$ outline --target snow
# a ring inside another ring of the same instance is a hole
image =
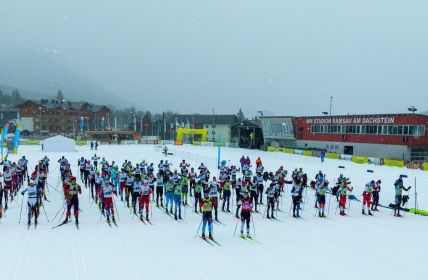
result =
[[[263,244],[254,244],[232,236],[237,222],[234,216],[219,212],[219,218],[225,225],[214,224],[214,234],[221,246],[212,247],[195,236],[201,217],[186,209],[185,222],[178,223],[153,206],[153,226],[144,224],[129,214],[129,210],[118,200],[117,204],[120,220],[117,227],[110,228],[104,221],[100,222],[100,213],[89,199],[87,189],[83,188],[83,194],[80,198],[80,229],[76,230],[73,223],[51,230],[59,221],[48,223],[42,211],[37,229],[26,230],[25,220],[26,210],[24,206],[21,224],[18,223],[21,199],[11,203],[5,217],[0,220],[1,254],[0,270],[4,279],[181,279],[398,279],[425,279],[425,259],[428,248],[426,237],[428,230],[427,218],[408,214],[402,218],[393,217],[390,210],[383,209],[373,217],[361,216],[361,205],[353,201],[350,216],[344,218],[334,214],[336,206],[335,199],[331,199],[330,218],[320,219],[313,216],[313,192],[308,190],[308,201],[302,214],[303,219],[297,220],[289,217],[290,195],[286,194],[279,217],[280,221],[269,221],[255,214],[256,239]],[[382,179],[381,203],[386,204],[394,200],[393,183],[401,173],[409,176],[405,183],[413,186],[415,176],[418,186],[419,208],[428,209],[428,172],[378,166],[360,165],[344,161],[328,160],[323,164],[316,158],[276,153],[223,148],[222,158],[236,164],[242,155],[249,155],[254,163],[257,156],[261,156],[265,168],[272,172],[282,165],[291,172],[294,167],[302,167],[311,180],[319,170],[323,170],[331,182],[341,173],[350,178],[355,189],[353,194],[360,196],[364,184],[372,179]],[[121,163],[125,158],[135,163],[143,159],[156,165],[163,156],[158,148],[151,146],[112,146],[99,146],[97,155]],[[175,154],[167,158],[176,166],[184,159],[197,167],[203,161],[213,172],[217,162],[217,149],[212,147],[171,146],[170,151]],[[12,161],[25,154],[33,169],[35,161],[46,155],[38,147],[21,145],[19,155],[9,155]],[[51,202],[45,205],[50,220],[63,205],[59,194],[51,186],[47,195]],[[48,178],[48,183],[58,188],[58,170],[56,162],[63,154],[57,153],[46,153],[51,160],[51,172]],[[78,147],[78,152],[65,155],[73,165],[80,156],[90,157],[94,153],[86,147]],[[412,186],[410,205],[414,203]],[[367,169],[374,169],[374,174],[366,173]],[[345,169],[338,169],[338,165],[345,165]],[[78,173],[75,165],[72,172]]]

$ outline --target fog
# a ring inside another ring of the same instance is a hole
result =
[[[17,51],[46,56],[66,65],[108,92],[118,96],[140,108],[156,112],[168,109],[183,113],[213,113],[236,113],[241,107],[247,116],[255,115],[260,110],[267,113],[285,115],[317,115],[329,110],[330,96],[333,96],[333,114],[363,113],[404,113],[409,105],[415,105],[422,111],[427,109],[428,78],[428,1],[361,0],[355,1],[333,0],[329,1],[311,0],[292,1],[284,0],[259,1],[243,0],[119,1],[105,0],[101,1],[79,0],[71,1],[45,0],[31,1],[1,0],[0,5],[0,54],[9,56]],[[0,80],[1,83],[15,82],[29,90],[19,73],[14,72],[11,78]],[[7,77],[8,63],[2,73]],[[104,103],[102,95],[97,103]]]

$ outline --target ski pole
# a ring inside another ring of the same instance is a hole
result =
[[[196,239],[199,233],[199,231],[201,227],[203,220],[203,216],[202,218],[196,233],[195,237]]]
[[[60,222],[66,210],[65,206],[63,210],[63,211],[59,219]],[[67,219],[69,218],[67,217],[66,217]]]
[[[348,216],[350,214],[351,204],[351,200],[348,195]]]
[[[266,211],[267,213],[268,204],[265,208],[263,215],[263,219],[264,218],[266,217]],[[268,203],[269,203],[269,202],[268,201]]]
[[[288,217],[290,217],[292,206],[293,208],[293,202],[292,200],[288,214]]]
[[[241,220],[237,219],[237,221],[234,232],[233,237],[235,236],[239,222]]]
[[[328,212],[327,217],[329,217],[330,207],[332,194],[330,192],[330,195],[328,205]]]
[[[53,219],[53,222],[55,220],[61,210],[64,209],[64,204],[57,212]]]
[[[22,200],[20,212],[19,222],[19,224],[21,220],[22,210],[24,196],[22,196]]]
[[[43,203],[42,205],[44,212],[45,216],[47,219],[48,223],[50,223],[50,221],[47,214]]]
[[[120,221],[120,218],[119,213],[116,206],[115,200],[113,197],[113,204],[116,211],[117,216],[119,221]]]
[[[253,227],[254,236],[256,236],[256,232],[255,228],[254,217],[252,217],[252,221]]]
[[[152,221],[153,209],[153,203],[150,203],[150,218]]]

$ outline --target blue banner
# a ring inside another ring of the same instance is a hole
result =
[[[81,117],[80,125],[80,129],[82,133],[84,129],[84,117]]]
[[[21,125],[17,125],[15,132],[14,138],[13,149],[14,154],[17,154],[19,145],[20,135],[22,130],[22,126]]]
[[[3,160],[3,156],[4,144],[6,142],[7,138],[8,130],[10,125],[9,123],[5,123],[2,133],[1,140],[1,155]]]

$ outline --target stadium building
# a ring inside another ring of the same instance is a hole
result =
[[[428,161],[428,137],[425,132],[428,125],[428,116],[419,114],[390,114],[386,115],[357,115],[335,116],[283,117],[262,117],[262,126],[265,143],[276,146],[320,150],[324,149],[332,153],[351,155],[359,155],[380,158],[387,158],[421,162]]]

